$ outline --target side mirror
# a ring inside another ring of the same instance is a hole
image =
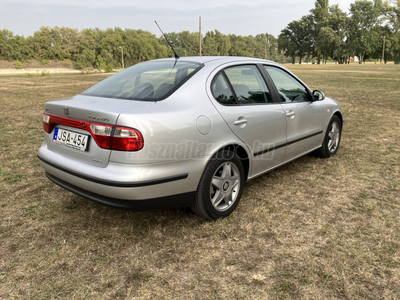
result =
[[[325,95],[322,91],[316,90],[315,89],[312,93],[314,101],[318,101],[323,100],[325,99]]]

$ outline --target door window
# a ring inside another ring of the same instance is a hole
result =
[[[218,102],[222,104],[227,105],[237,104],[237,103],[236,99],[231,90],[228,82],[223,72],[220,72],[214,80],[212,84],[212,88],[211,88],[213,96]]]
[[[239,104],[243,105],[250,104],[272,103],[273,102],[267,86],[261,74],[255,65],[243,65],[239,66],[230,67],[219,73],[212,83],[212,93],[216,100],[223,104]]]
[[[312,101],[307,90],[304,86],[289,74],[282,70],[278,68],[269,66],[264,66],[266,70],[272,79],[279,93],[280,98],[281,102],[299,102]]]

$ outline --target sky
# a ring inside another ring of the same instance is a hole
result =
[[[224,34],[253,35],[264,33],[272,34],[277,37],[282,29],[286,27],[291,21],[300,19],[304,15],[308,14],[310,9],[314,7],[315,0],[177,0],[36,0],[0,0],[0,30],[5,29],[12,31],[14,35],[30,36],[42,26],[62,26],[79,29],[96,28],[104,29],[117,27],[149,31],[160,37],[160,33],[153,20],[156,20],[165,33],[186,31],[199,32],[199,15],[202,20],[202,34],[216,29]],[[355,0],[330,0],[329,5],[338,4],[343,11],[348,12],[350,5]]]

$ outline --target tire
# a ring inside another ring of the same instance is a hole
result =
[[[317,156],[324,158],[328,158],[331,157],[337,153],[340,143],[341,139],[342,125],[340,120],[338,116],[334,115],[330,121],[323,141],[322,147],[316,151]]]
[[[195,201],[191,208],[196,214],[204,218],[214,220],[228,216],[234,211],[240,200],[243,189],[244,181],[244,170],[241,162],[235,153],[228,151],[224,151],[216,154],[207,164],[200,180],[196,193]]]

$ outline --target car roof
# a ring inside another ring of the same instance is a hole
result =
[[[186,61],[199,63],[206,64],[211,62],[215,63],[240,62],[246,61],[255,63],[253,62],[265,63],[277,65],[278,63],[271,61],[266,60],[257,58],[244,57],[234,56],[192,56],[190,57],[184,57],[178,58],[182,61]],[[159,61],[173,61],[176,59],[174,58],[166,58],[162,59],[157,60]]]

